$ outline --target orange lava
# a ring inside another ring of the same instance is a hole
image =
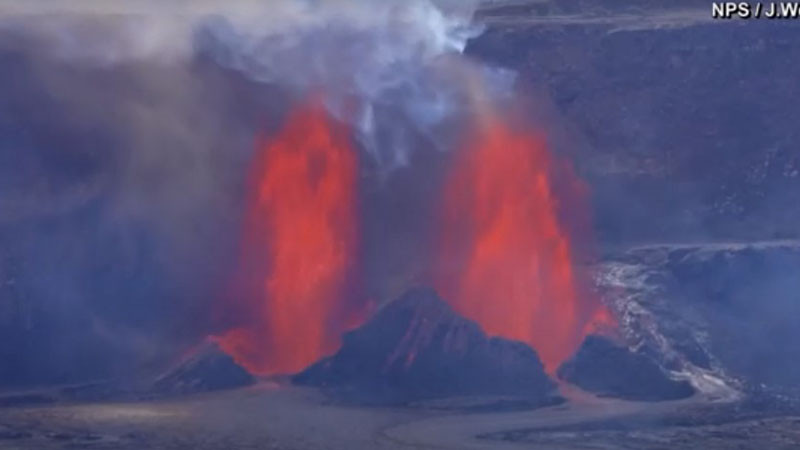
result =
[[[571,356],[586,334],[594,330],[598,323],[611,323],[611,316],[598,299],[582,288],[582,277],[574,265],[575,253],[569,234],[558,217],[563,208],[588,208],[584,198],[561,198],[554,186],[553,174],[556,166],[543,138],[537,135],[512,129],[498,117],[488,115],[482,118],[475,133],[465,141],[469,144],[456,155],[455,165],[446,181],[444,196],[442,243],[437,283],[440,290],[457,311],[480,324],[488,334],[523,341],[536,349],[548,373],[554,373],[559,364]],[[569,193],[585,192],[579,179],[567,170]]]
[[[263,375],[296,372],[339,349],[341,333],[358,320],[359,313],[351,311],[345,300],[357,264],[358,228],[357,199],[357,155],[345,131],[332,122],[319,102],[311,102],[292,113],[283,128],[273,140],[260,145],[252,174],[252,195],[244,236],[243,271],[251,273],[249,300],[244,301],[244,324],[217,339],[221,347],[252,373]]]

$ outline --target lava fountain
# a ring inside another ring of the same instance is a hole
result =
[[[321,102],[311,102],[291,113],[283,128],[272,141],[260,143],[251,175],[251,196],[243,238],[242,272],[249,277],[239,303],[242,326],[233,329],[218,339],[221,347],[251,372],[260,375],[297,372],[313,362],[336,351],[342,334],[352,323],[358,311],[346,301],[356,272],[358,243],[357,186],[357,155],[345,130],[329,118]]]
[[[566,171],[567,194],[560,196],[553,178],[558,167],[543,137],[513,129],[497,115],[486,113],[479,120],[475,132],[464,141],[469,144],[457,154],[445,184],[440,259],[437,278],[438,288],[458,312],[480,324],[488,334],[523,341],[536,349],[549,373],[554,373],[559,364],[571,356],[585,335],[599,322],[609,323],[611,317],[598,298],[582,288],[584,280],[575,266],[575,250],[568,232],[559,215],[566,209],[588,209],[585,199],[572,194],[586,191],[572,171]]]

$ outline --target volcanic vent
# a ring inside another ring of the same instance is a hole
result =
[[[185,394],[235,388],[249,385],[255,383],[255,378],[241,366],[235,363],[231,357],[222,351],[216,343],[209,339],[185,355],[178,364],[157,378],[151,387],[151,391],[158,394]]]
[[[671,400],[692,396],[695,391],[687,381],[671,379],[657,363],[646,355],[635,353],[601,336],[590,335],[584,341],[576,354],[558,368],[558,378],[590,392],[603,396],[646,401]]]
[[[536,352],[523,343],[500,338],[488,337],[475,322],[460,317],[432,289],[418,288],[410,291],[381,309],[368,323],[344,336],[342,348],[336,354],[313,365],[293,378],[294,382],[300,384],[336,388],[343,392],[365,395],[372,399],[404,400],[461,395],[511,395],[528,398],[540,404],[556,401],[555,385],[545,373]]]

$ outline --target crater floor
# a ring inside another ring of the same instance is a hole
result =
[[[463,409],[465,399],[431,402],[406,408],[381,408],[334,404],[315,389],[286,387],[270,383],[263,383],[250,388],[157,401],[56,405],[0,409],[0,449],[227,449],[345,450],[370,449],[493,449],[497,448],[598,449],[618,448],[653,449],[680,444],[680,448],[714,449],[733,448],[774,449],[795,448],[800,439],[800,417],[781,417],[749,416],[732,413],[732,407],[714,404],[700,396],[673,402],[645,403],[596,398],[582,393],[569,393],[570,401],[562,405],[526,411],[474,412],[475,408]],[[483,399],[486,405],[497,404],[495,399]],[[707,408],[718,408],[717,412],[709,413]]]

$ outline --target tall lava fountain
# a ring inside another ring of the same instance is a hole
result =
[[[168,255],[162,277],[120,264],[110,280],[154,279],[152,289],[131,298],[181,297],[180,311],[192,311],[198,323],[183,324],[186,338],[216,334],[219,346],[255,375],[296,372],[338,349],[342,333],[364,316],[366,295],[383,299],[389,290],[361,283],[362,268],[379,266],[376,284],[410,287],[435,263],[435,287],[462,314],[480,323],[488,333],[525,341],[537,350],[550,371],[571,354],[592,323],[608,315],[597,299],[582,289],[584,279],[576,267],[574,241],[562,222],[561,211],[588,210],[585,199],[564,194],[552,177],[556,164],[541,137],[513,128],[508,117],[475,107],[475,93],[484,91],[487,104],[497,104],[514,97],[515,74],[464,56],[470,39],[480,34],[482,26],[472,20],[478,0],[274,0],[269,2],[173,2],[164,11],[134,5],[133,2],[104,2],[104,16],[114,17],[113,27],[99,20],[49,20],[29,43],[38,50],[40,41],[54,59],[98,68],[72,92],[45,76],[33,86],[64,89],[56,97],[92,114],[118,95],[129,103],[118,107],[124,126],[118,128],[115,119],[98,115],[99,141],[126,143],[118,160],[109,156],[113,175],[75,181],[75,194],[67,201],[78,219],[94,215],[94,205],[109,205],[108,223],[126,223],[90,245],[119,242],[119,248],[103,257],[116,262],[116,253],[153,262],[153,274],[161,274],[162,252]],[[254,117],[281,107],[272,99],[300,98],[324,92],[324,98],[306,102],[291,113],[276,134],[258,144],[249,170],[241,162],[249,150],[239,147],[256,131]],[[234,230],[230,217],[239,212],[240,178],[249,171],[243,227]],[[220,318],[202,298],[233,278],[233,289],[218,302]],[[106,267],[86,254],[86,276],[103,289],[117,283],[96,283],[96,267]],[[162,310],[131,300],[131,311],[160,318]],[[114,76],[95,98],[91,80]],[[74,161],[77,172],[94,173],[94,162]],[[431,256],[430,237],[442,234],[438,256]],[[155,61],[160,69],[152,74],[138,70]],[[86,148],[86,161],[95,161],[94,143]],[[38,167],[38,154],[18,160]],[[463,148],[452,140],[468,130]],[[55,279],[83,279],[53,271]],[[240,258],[229,275],[228,258]],[[50,205],[33,215],[49,217]],[[568,176],[564,185],[581,183]]]
[[[356,195],[357,156],[344,130],[332,122],[320,102],[312,102],[291,113],[282,131],[270,142],[260,145],[252,174],[251,197],[243,243],[243,269],[251,278],[245,291],[245,325],[228,332],[219,341],[222,348],[254,374],[295,373],[338,348],[340,337],[349,320],[348,302],[344,299],[357,264],[358,222]]]
[[[222,347],[255,374],[296,372],[338,348],[342,331],[364,311],[357,303],[359,245],[369,245],[370,254],[389,259],[384,231],[407,226],[414,232],[403,234],[415,265],[429,268],[427,248],[417,244],[441,233],[441,247],[434,259],[435,287],[462,314],[480,323],[487,333],[520,340],[534,347],[550,372],[571,355],[593,323],[609,319],[603,305],[584,288],[587,281],[575,265],[576,247],[562,213],[568,209],[588,211],[587,199],[570,195],[581,182],[573,175],[554,177],[557,165],[542,137],[513,128],[510,118],[479,107],[477,100],[491,106],[511,100],[514,74],[476,64],[461,54],[477,29],[454,2],[393,0],[386,2],[349,1],[301,6],[292,2],[287,22],[237,32],[236,22],[209,22],[199,35],[219,63],[260,82],[272,84],[293,93],[324,92],[326,99],[291,114],[284,129],[269,143],[262,145],[252,173],[252,197],[244,237],[243,275],[247,289],[234,328],[220,339]],[[425,200],[441,197],[436,191],[408,200],[408,191],[385,192],[397,170],[416,174],[418,161],[440,159],[415,153],[424,150],[448,152],[453,166],[444,168],[443,206],[437,209],[438,223],[415,227],[407,216],[424,215],[430,206]],[[360,215],[358,180],[387,201],[370,203],[372,210]],[[463,149],[452,140],[469,129]],[[411,206],[401,214],[390,214],[391,205]],[[360,220],[377,232],[361,236]],[[364,153],[360,165],[356,148]]]
[[[475,131],[465,140],[468,144],[457,153],[444,192],[439,288],[461,314],[480,323],[487,333],[525,342],[537,350],[548,372],[553,373],[560,363],[570,356],[593,324],[610,321],[608,313],[599,300],[582,289],[581,274],[575,270],[575,252],[569,234],[559,218],[559,211],[564,208],[587,209],[585,198],[568,198],[556,189],[553,176],[556,165],[542,136],[514,129],[498,114],[485,113],[480,117]],[[576,185],[582,182],[568,170],[566,183]],[[582,189],[567,189],[578,193]]]

